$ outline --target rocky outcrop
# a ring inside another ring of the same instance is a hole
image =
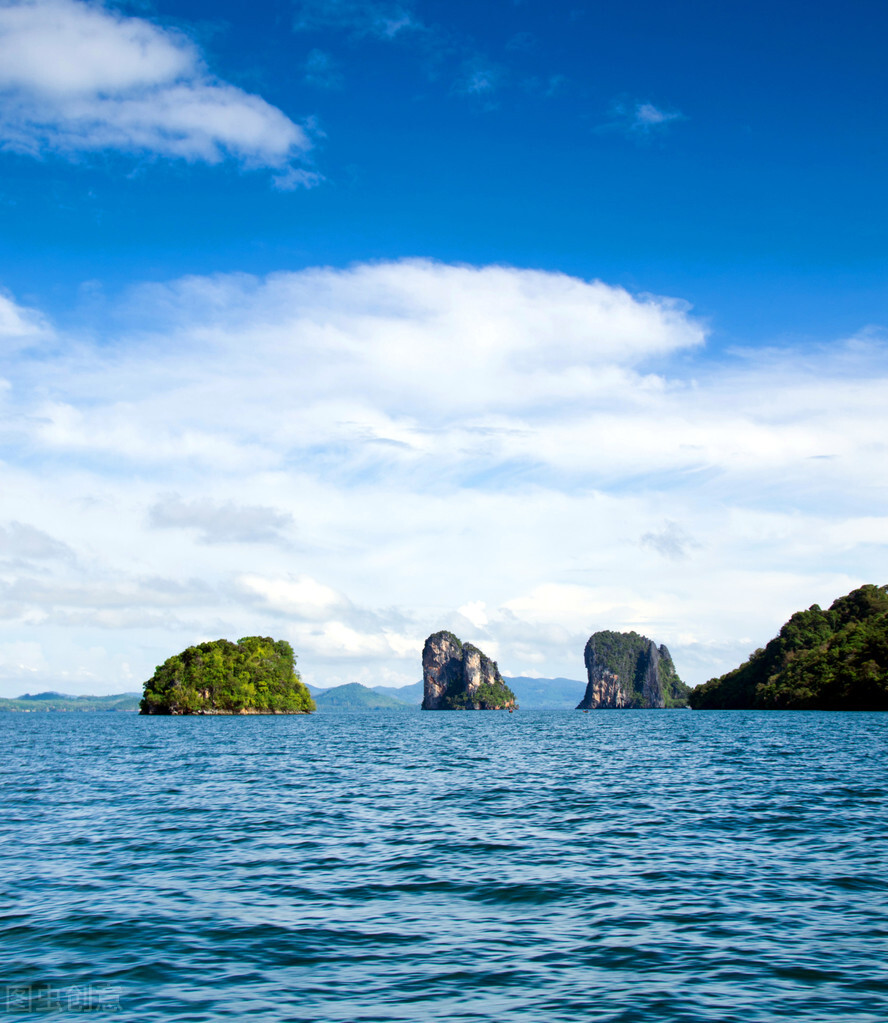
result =
[[[458,710],[463,709],[484,710],[513,709],[517,707],[514,695],[503,680],[496,663],[471,644],[463,644],[453,633],[442,631],[428,637],[423,648],[423,671],[424,693],[422,710]]]
[[[588,680],[586,694],[577,709],[609,709],[642,708],[658,709],[687,706],[688,688],[678,677],[668,649],[664,645],[658,646],[651,640],[634,632],[624,633],[602,631],[592,635],[586,645],[584,655]]]
[[[619,676],[600,667],[593,670],[588,671],[589,680],[585,696],[577,709],[606,708],[619,709],[627,706],[627,696],[620,684]]]

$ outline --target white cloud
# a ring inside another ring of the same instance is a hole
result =
[[[673,124],[685,119],[685,114],[675,109],[657,106],[649,101],[631,100],[624,97],[614,101],[610,111],[611,119],[599,127],[598,131],[621,131],[640,140],[665,131]]]
[[[328,621],[332,615],[347,610],[350,604],[345,597],[333,589],[307,576],[302,576],[291,579],[267,578],[256,575],[243,575],[240,581],[246,590],[256,595],[272,610],[308,621]]]
[[[36,155],[51,151],[67,154],[113,149],[214,163],[230,157],[249,167],[288,168],[311,147],[306,131],[266,101],[211,76],[194,44],[180,33],[79,0],[0,0],[0,146],[14,151]]]
[[[39,312],[19,306],[10,296],[0,292],[0,351],[8,354],[14,349],[37,343],[52,336],[51,328]]]
[[[863,581],[885,582],[888,523],[875,513],[888,467],[887,348],[877,331],[819,348],[706,354],[704,327],[681,302],[560,275],[499,266],[476,268],[416,260],[269,275],[196,278],[136,289],[114,315],[132,326],[91,344],[57,336],[51,354],[22,348],[8,360],[0,410],[4,486],[1,491],[0,643],[37,642],[46,672],[89,670],[92,688],[114,689],[124,660],[141,680],[168,654],[200,639],[270,633],[292,639],[308,680],[416,682],[423,638],[448,626],[499,659],[504,673],[582,676],[582,645],[595,628],[634,628],[669,646],[683,675],[696,682],[736,664],[798,608],[829,601]],[[47,325],[9,300],[8,322]]]
[[[648,102],[640,102],[635,104],[632,116],[632,127],[637,130],[648,131],[668,124],[683,117],[679,111],[661,109]]]

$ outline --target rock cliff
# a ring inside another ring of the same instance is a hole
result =
[[[464,644],[450,632],[442,631],[429,636],[425,643],[423,653],[423,672],[424,694],[422,710],[491,710],[516,708],[515,696],[503,680],[496,663],[471,644]]]
[[[658,646],[651,640],[634,632],[624,633],[601,631],[592,635],[586,645],[584,655],[588,679],[586,694],[577,709],[621,708],[647,708],[656,709],[687,706],[688,688],[678,677],[668,649],[664,645]]]

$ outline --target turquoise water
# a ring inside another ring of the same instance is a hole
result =
[[[615,712],[391,713],[264,718],[144,718],[122,714],[0,714],[2,753],[0,995],[17,1018],[217,1021],[253,1017],[266,1021],[718,1021],[879,1021],[888,1019],[888,806],[888,715],[619,711]]]

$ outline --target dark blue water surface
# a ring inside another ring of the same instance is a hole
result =
[[[128,714],[2,713],[0,997],[11,1012],[87,1019],[106,1012],[118,1020],[409,1021],[874,1021],[888,1020],[888,714],[620,712],[406,713],[229,718],[143,718]]]

